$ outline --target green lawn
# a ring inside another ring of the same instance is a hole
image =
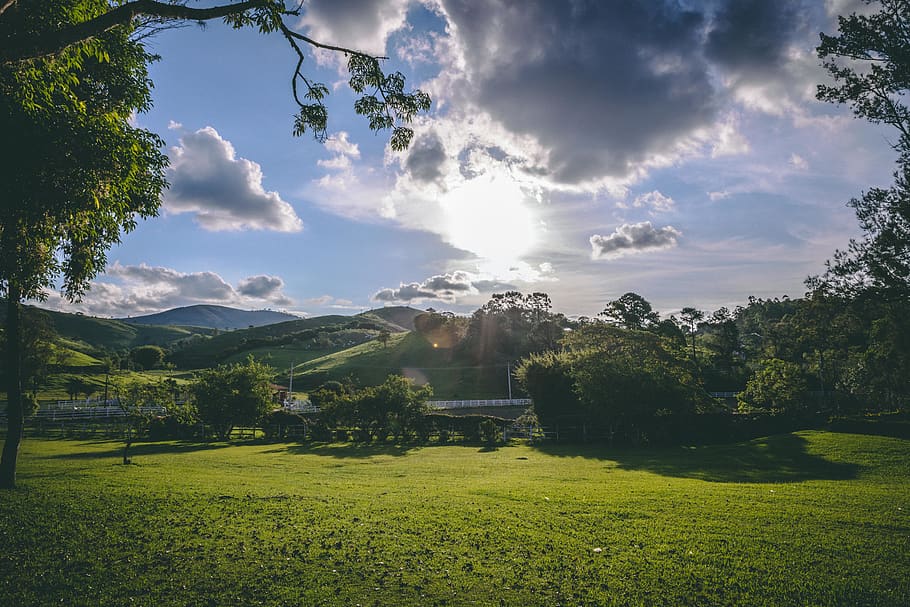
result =
[[[470,446],[397,446],[151,443],[135,446],[134,465],[119,465],[119,442],[27,439],[23,444],[18,489],[0,493],[0,605],[297,606],[328,605],[595,605],[910,606],[910,440],[825,432],[799,432],[735,445],[628,452],[601,448],[508,446],[489,453]]]

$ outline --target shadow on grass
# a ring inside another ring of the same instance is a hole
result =
[[[725,483],[782,483],[812,480],[846,480],[855,478],[862,468],[856,464],[833,462],[807,452],[807,441],[803,437],[792,434],[781,434],[737,444],[634,450],[612,450],[605,447],[585,446],[547,445],[537,446],[541,451],[554,456],[576,456],[606,459],[617,462],[620,469],[634,471],[645,471],[669,477],[688,478]]]
[[[848,417],[831,420],[826,428],[832,432],[858,434],[876,436],[882,436],[895,438],[910,439],[910,414],[900,413],[865,417]]]
[[[155,442],[149,443],[135,442],[130,446],[129,454],[131,458],[148,455],[165,454],[177,454],[212,450],[225,448],[231,446],[227,443],[214,443],[183,441],[171,441],[167,442]],[[124,445],[123,441],[96,441],[90,444],[98,444],[105,443],[110,445],[109,449],[60,454],[51,457],[57,459],[77,460],[84,459],[103,459],[113,457],[122,457]]]
[[[294,444],[278,443],[275,448],[267,452],[272,453],[285,453],[303,455],[307,454],[340,458],[364,459],[376,456],[403,456],[424,446],[413,444],[373,443],[318,443]]]

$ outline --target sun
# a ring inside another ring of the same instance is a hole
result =
[[[506,175],[491,175],[487,174],[467,181],[447,192],[440,202],[444,219],[443,234],[449,243],[499,265],[515,262],[530,251],[537,241],[537,221],[526,194],[518,183]]]

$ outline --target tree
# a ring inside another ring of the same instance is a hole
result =
[[[377,340],[382,344],[383,348],[387,347],[388,343],[391,338],[391,334],[389,330],[385,329],[381,329],[377,336]]]
[[[877,4],[880,10],[868,15],[854,15],[838,17],[839,34],[835,36],[823,34],[817,52],[828,72],[834,78],[834,85],[818,85],[817,96],[820,100],[851,106],[855,115],[874,123],[885,123],[897,129],[899,136],[893,146],[899,155],[899,168],[895,174],[895,186],[886,189],[874,188],[848,203],[854,210],[865,235],[861,240],[851,240],[846,251],[837,251],[824,280],[843,293],[871,289],[891,301],[906,301],[910,296],[910,109],[901,101],[910,88],[910,4],[905,0],[865,0],[870,4]]]
[[[163,407],[167,411],[171,411],[175,408],[174,399],[174,385],[172,380],[155,383],[140,383],[134,382],[123,384],[116,384],[114,390],[120,407],[126,415],[127,423],[122,461],[124,465],[131,463],[130,449],[134,439],[139,437],[148,425],[152,417],[148,412],[149,408]]]
[[[687,332],[691,338],[691,349],[693,364],[697,365],[696,342],[696,337],[699,323],[703,321],[705,317],[704,312],[693,307],[683,307],[680,313],[680,319]]]
[[[358,95],[353,110],[368,119],[371,130],[391,129],[391,148],[406,149],[414,133],[402,125],[430,106],[430,98],[421,91],[406,92],[401,73],[383,74],[379,58],[345,48],[323,44],[291,30],[284,21],[298,17],[300,9],[275,0],[250,0],[205,8],[186,7],[186,1],[119,0],[1,0],[0,5],[0,129],[7,143],[0,152],[0,180],[4,185],[4,197],[0,204],[0,295],[6,296],[7,382],[9,428],[0,461],[0,487],[14,487],[16,464],[23,431],[21,301],[38,299],[61,278],[64,297],[77,300],[106,263],[106,251],[136,225],[137,219],[156,216],[165,186],[163,143],[156,135],[132,125],[132,116],[149,108],[151,101],[146,65],[155,58],[143,47],[142,38],[157,29],[221,18],[234,28],[254,27],[265,33],[278,33],[289,43],[296,61],[291,74],[292,93],[299,110],[294,120],[294,135],[312,132],[320,141],[326,138],[328,86],[309,80],[301,70],[307,46],[347,54],[350,86]]]
[[[608,303],[604,310],[600,314],[608,323],[631,330],[638,330],[650,328],[659,322],[659,314],[653,310],[651,304],[641,296],[633,292],[627,292],[619,298]]]
[[[413,131],[401,123],[409,123],[418,112],[429,110],[430,97],[421,91],[405,92],[405,76],[398,72],[386,74],[381,69],[380,58],[349,48],[323,43],[294,31],[286,22],[300,19],[303,2],[293,2],[289,5],[282,0],[248,0],[201,8],[188,7],[186,0],[157,1],[153,0],[67,0],[63,2],[47,3],[37,0],[4,0],[0,6],[0,66],[18,66],[49,57],[58,57],[75,48],[104,53],[97,43],[112,31],[138,31],[140,38],[160,29],[221,19],[235,29],[254,27],[262,33],[281,35],[290,46],[295,62],[290,78],[293,98],[299,108],[293,123],[296,136],[311,131],[320,142],[327,139],[327,109],[323,101],[330,91],[325,84],[313,81],[302,72],[307,47],[342,53],[348,57],[349,85],[359,96],[354,105],[355,112],[366,117],[372,130],[391,129],[390,145],[395,150],[406,150],[413,136]],[[23,23],[39,21],[41,27],[22,27]],[[48,18],[51,11],[56,11],[55,18]]]
[[[146,345],[135,348],[130,352],[130,356],[134,363],[141,369],[153,369],[159,367],[164,362],[165,352],[161,347],[152,345]]]
[[[36,400],[40,389],[48,377],[52,365],[58,361],[57,351],[54,346],[54,341],[57,337],[50,315],[32,306],[22,309],[20,337],[21,351],[21,366],[20,370],[23,389],[29,391],[32,400]],[[7,377],[8,369],[6,363],[8,359],[7,349],[9,345],[6,339],[6,331],[0,331],[0,364],[1,374],[4,382],[8,381]]]
[[[254,426],[273,408],[271,382],[275,369],[250,358],[243,364],[223,365],[216,368],[203,370],[191,389],[200,419],[205,423],[212,426],[219,437],[223,440],[227,440],[235,426]]]
[[[131,124],[132,114],[149,108],[150,96],[146,65],[151,58],[139,43],[131,41],[127,29],[119,28],[105,32],[89,44],[68,48],[53,58],[35,60],[24,66],[0,65],[0,130],[9,143],[0,150],[0,180],[4,185],[4,199],[0,207],[0,291],[6,298],[8,431],[0,463],[0,487],[12,487],[24,421],[21,403],[24,355],[20,309],[23,299],[44,299],[44,289],[53,287],[57,276],[62,277],[62,291],[69,298],[79,298],[90,280],[104,267],[106,250],[135,225],[136,218],[154,215],[158,208],[166,159],[159,150],[162,143],[158,137]],[[71,3],[28,3],[29,10],[12,10],[8,1],[0,23],[0,39],[9,34],[10,23],[25,32],[41,31],[49,20],[71,18],[77,6]]]
[[[758,408],[778,412],[792,412],[805,409],[807,405],[808,393],[808,387],[804,376],[799,366],[795,363],[774,358],[762,361],[760,369],[748,380],[745,390],[737,395],[740,408],[746,410]]]

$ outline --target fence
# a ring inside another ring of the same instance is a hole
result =
[[[526,407],[531,405],[531,399],[494,399],[490,400],[438,400],[428,401],[428,405],[432,408],[439,409],[449,409],[472,408],[488,407],[511,406],[524,406]]]

